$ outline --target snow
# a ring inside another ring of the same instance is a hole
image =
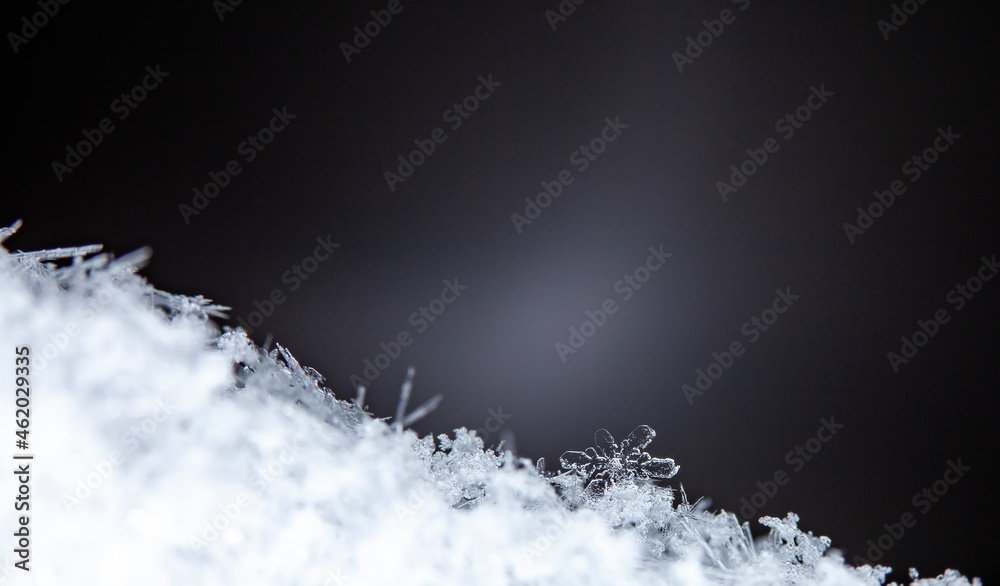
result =
[[[761,584],[876,585],[884,583],[886,568],[848,567],[826,538],[799,531],[797,515],[759,520],[773,530],[770,538],[754,543],[732,513],[707,511],[680,491],[651,483],[674,475],[674,464],[643,452],[654,436],[652,428],[639,428],[619,447],[605,430],[597,442],[602,465],[613,466],[600,491],[585,490],[585,478],[571,471],[541,473],[533,463],[486,449],[477,434],[462,427],[447,435],[422,437],[371,415],[354,402],[333,397],[317,372],[298,363],[286,347],[264,352],[239,329],[221,332],[211,319],[226,310],[204,298],[168,294],[155,289],[136,273],[150,255],[145,249],[117,260],[95,248],[57,250],[48,254],[17,254],[0,247],[0,382],[6,390],[14,384],[14,347],[29,346],[32,355],[30,449],[10,451],[32,454],[30,489],[30,573],[13,566],[18,511],[3,505],[0,582],[23,584],[289,584],[340,585],[455,584],[506,585]],[[979,584],[953,571],[933,580],[910,575],[915,586]],[[0,429],[10,430],[14,414],[13,393],[3,392]],[[4,480],[1,499],[12,504],[18,485]],[[569,458],[591,467],[583,451]],[[17,228],[0,231],[0,243]]]

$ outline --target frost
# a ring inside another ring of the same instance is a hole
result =
[[[137,273],[151,255],[147,248],[117,258],[95,245],[24,253],[0,248],[0,353],[28,345],[32,355],[30,444],[39,465],[31,480],[31,574],[14,568],[12,531],[0,540],[0,579],[29,584],[331,584],[614,585],[795,584],[881,586],[889,569],[881,566],[852,568],[830,549],[830,539],[801,532],[797,515],[759,519],[772,533],[757,542],[731,512],[710,510],[707,500],[690,502],[684,490],[655,484],[679,474],[675,461],[645,453],[656,432],[641,425],[618,445],[607,430],[598,431],[593,448],[563,453],[561,474],[485,447],[482,439],[466,428],[422,438],[407,427],[439,403],[438,395],[408,414],[415,370],[408,371],[392,424],[364,410],[364,388],[350,400],[339,399],[318,371],[302,363],[282,344],[258,346],[240,329],[221,329],[212,321],[229,309],[206,298],[158,291]],[[909,574],[914,586],[980,586],[951,569],[935,579]],[[0,516],[2,528],[16,527],[15,510],[6,506]],[[13,359],[0,361],[0,380],[13,381]],[[13,401],[1,401],[0,418],[13,419]],[[0,244],[21,226],[0,229]]]
[[[771,528],[768,541],[787,574],[789,581],[793,583],[797,583],[813,577],[813,571],[831,544],[831,540],[826,536],[817,537],[813,536],[812,532],[804,533],[798,528],[799,517],[793,513],[788,513],[784,520],[768,516],[761,517],[759,522],[763,525]]]
[[[502,458],[492,451],[483,449],[483,441],[475,433],[464,428],[460,428],[455,431],[454,440],[443,434],[438,436],[439,448],[426,460],[429,465],[431,473],[445,497],[447,503],[453,506],[461,507],[473,505],[486,496],[486,482],[492,477],[503,462]]]
[[[969,579],[956,570],[952,569],[948,569],[942,574],[934,578],[916,579],[919,574],[912,568],[910,574],[915,581],[911,583],[914,586],[970,586],[973,584],[980,584],[978,577],[970,583]]]

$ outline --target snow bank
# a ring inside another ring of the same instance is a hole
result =
[[[796,516],[761,521],[773,528],[770,538],[755,543],[731,513],[707,511],[681,494],[620,467],[598,491],[574,471],[557,474],[485,449],[476,434],[463,428],[435,438],[397,429],[324,389],[322,377],[279,346],[269,354],[252,343],[240,329],[221,333],[210,319],[225,310],[206,299],[158,292],[135,273],[150,255],[145,249],[118,259],[86,249],[11,254],[0,246],[0,387],[0,416],[10,455],[29,455],[30,479],[24,484],[5,472],[0,499],[9,504],[26,489],[30,512],[3,505],[0,582],[24,584],[121,584],[504,585],[763,584],[876,585],[884,582],[886,567],[853,569],[828,549],[830,540],[799,531]],[[15,446],[15,348],[30,348],[30,426],[25,450]],[[28,560],[17,554],[19,517],[29,515]],[[970,584],[965,577],[952,572],[933,584]],[[0,231],[0,243],[17,228]]]

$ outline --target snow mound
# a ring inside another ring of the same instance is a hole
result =
[[[317,371],[302,365],[281,345],[269,352],[255,345],[241,329],[221,331],[212,321],[227,309],[206,299],[159,292],[136,273],[150,256],[147,249],[116,259],[92,247],[12,254],[0,245],[0,355],[0,381],[9,390],[16,380],[16,348],[29,348],[30,422],[24,448],[10,447],[14,455],[30,455],[29,483],[3,481],[3,500],[10,504],[27,490],[28,511],[3,506],[0,582],[35,584],[114,584],[509,585],[761,584],[882,585],[888,568],[848,567],[826,538],[799,531],[797,516],[760,519],[772,534],[757,543],[733,513],[708,511],[681,491],[654,484],[676,473],[674,462],[640,453],[655,432],[636,429],[641,448],[618,445],[603,429],[588,452],[567,452],[568,470],[557,473],[487,448],[476,434],[462,427],[447,435],[421,437],[365,412],[362,405],[334,397]],[[914,586],[970,585],[970,580],[951,570],[936,579],[913,580]],[[13,391],[0,405],[5,430],[15,418]],[[12,536],[24,514],[30,516],[28,537]],[[18,228],[0,230],[0,243]]]

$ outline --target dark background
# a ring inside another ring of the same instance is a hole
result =
[[[893,14],[891,2],[751,2],[743,13],[732,2],[585,2],[553,31],[544,14],[558,3],[402,2],[403,10],[348,64],[341,50],[386,2],[245,2],[222,15],[206,0],[184,6],[67,4],[15,53],[9,39],[3,66],[7,104],[0,223],[26,222],[7,247],[21,250],[98,243],[119,254],[150,244],[155,254],[144,274],[162,290],[213,297],[244,319],[278,287],[287,297],[251,336],[261,344],[268,334],[325,375],[339,398],[353,397],[350,381],[403,329],[415,340],[368,389],[370,411],[390,417],[408,364],[417,367],[413,406],[440,392],[446,396],[439,409],[414,427],[421,434],[480,427],[501,406],[520,455],[556,462],[561,451],[589,447],[595,430],[605,426],[619,439],[643,422],[659,431],[649,452],[676,459],[686,491],[734,512],[781,468],[791,479],[757,514],[799,513],[802,528],[830,536],[850,561],[908,511],[918,519],[881,559],[901,582],[912,565],[928,577],[950,566],[991,581],[997,512],[992,488],[999,282],[991,281],[959,312],[944,297],[998,250],[995,223],[995,35],[987,13],[930,0],[885,40],[876,22]],[[801,298],[692,405],[680,389],[734,341],[749,341],[739,330],[786,286]],[[943,306],[952,320],[895,374],[886,355]],[[393,193],[382,175],[439,126],[449,138]],[[771,136],[781,147],[726,203],[714,185]],[[564,168],[576,179],[521,235],[510,218]],[[908,190],[851,245],[842,226],[898,178]],[[554,347],[610,296],[621,308],[563,364]],[[674,257],[625,303],[613,286],[661,244]],[[116,128],[60,182],[51,165],[107,116]],[[178,208],[233,158],[243,170],[187,224]],[[924,515],[910,500],[958,458],[973,469]],[[900,171],[902,163],[932,145],[939,126],[962,135],[915,184]],[[407,320],[455,277],[469,289],[421,334]],[[170,74],[124,121],[111,111],[111,103],[157,65]],[[737,16],[682,73],[672,57],[727,7]],[[629,127],[582,173],[569,164],[570,153],[595,138],[615,115]],[[283,107],[297,117],[249,164],[236,148]],[[834,95],[787,141],[774,129],[775,121],[799,107],[820,83]],[[489,74],[502,85],[455,131],[441,117]],[[833,417],[845,427],[797,473],[784,455],[816,435],[822,417]],[[280,277],[328,236],[341,246],[294,292]],[[18,33],[40,6],[20,0],[3,7],[3,31]]]

